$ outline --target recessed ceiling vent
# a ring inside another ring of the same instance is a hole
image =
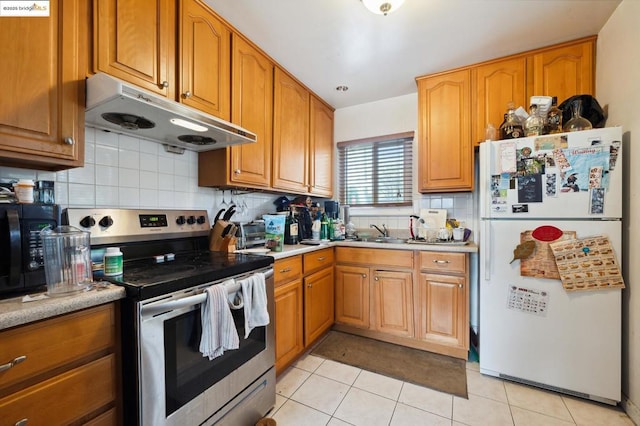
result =
[[[155,123],[143,117],[137,116],[132,114],[109,112],[104,114],[103,112],[102,117],[107,121],[118,125],[124,129],[129,130],[150,129],[155,127]]]
[[[197,135],[181,135],[177,138],[183,142],[201,146],[206,145],[210,145],[218,143],[216,140],[210,137]]]

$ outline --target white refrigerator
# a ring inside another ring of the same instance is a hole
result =
[[[616,285],[598,279],[598,274],[608,274],[593,264],[599,262],[600,251],[589,250],[586,242],[596,240],[609,247],[607,261],[614,276],[621,260],[622,172],[621,127],[481,143],[479,164],[480,244],[479,305],[479,357],[481,373],[614,405],[621,400],[621,291],[624,284],[620,275]],[[557,245],[572,240],[576,242],[576,251],[567,252],[567,261],[555,257]],[[575,256],[591,260],[581,264]]]

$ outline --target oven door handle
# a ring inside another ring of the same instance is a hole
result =
[[[175,310],[193,306],[200,304],[206,301],[207,296],[205,292],[203,292],[196,295],[190,296],[175,300],[142,306],[140,313],[142,317],[147,317]],[[241,289],[240,284],[236,282],[233,286],[228,286],[228,294],[232,294]],[[270,269],[264,272],[265,278],[270,278],[273,274],[273,269]]]

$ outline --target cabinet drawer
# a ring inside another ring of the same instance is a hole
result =
[[[0,395],[3,389],[26,379],[32,378],[53,369],[65,366],[90,355],[102,352],[112,351],[116,341],[115,316],[115,305],[111,303],[51,319],[7,330],[0,333],[0,365],[10,364],[15,359],[25,359],[0,374]]]
[[[328,248],[308,253],[303,255],[303,267],[305,275],[311,272],[321,268],[333,265],[334,259],[334,253],[333,248]]]
[[[276,286],[288,282],[292,280],[300,277],[302,273],[302,256],[294,256],[289,258],[284,259],[276,260],[274,264],[274,281]]]
[[[423,270],[436,271],[452,273],[458,273],[462,274],[467,272],[467,258],[465,253],[438,252],[422,251],[419,254],[420,269]]]
[[[408,250],[400,250],[378,249],[364,248],[336,247],[336,255],[337,263],[347,263],[354,264],[373,265],[377,268],[387,266],[405,268],[413,268],[413,252]]]
[[[71,423],[113,402],[116,397],[116,364],[115,355],[111,354],[87,364],[64,373],[45,381],[0,399],[0,410],[5,424],[14,424],[23,419],[28,419],[28,424],[41,425],[59,425]]]

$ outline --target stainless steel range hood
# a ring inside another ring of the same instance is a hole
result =
[[[87,126],[129,135],[150,140],[170,146],[195,151],[206,151],[240,144],[256,142],[257,138],[255,134],[231,123],[142,89],[103,73],[97,73],[86,80],[86,99],[85,122]]]

